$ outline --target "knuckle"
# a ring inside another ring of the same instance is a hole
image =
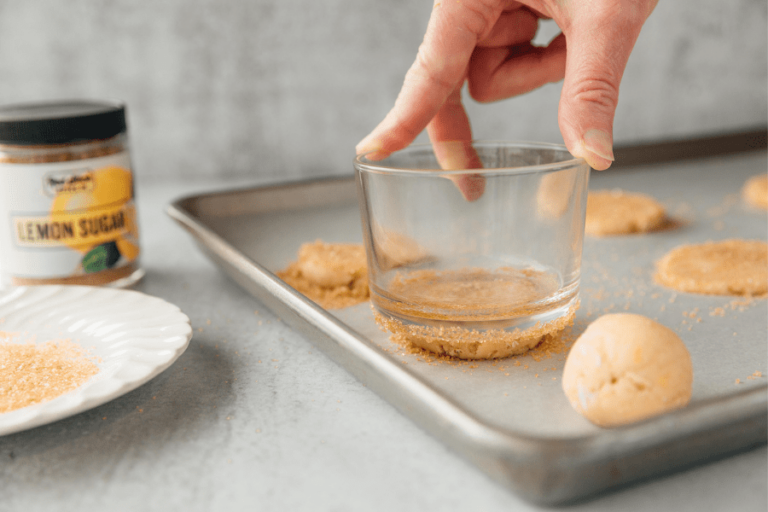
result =
[[[498,17],[502,7],[501,3],[497,0],[478,0],[474,2],[464,2],[462,6],[464,10],[464,14],[461,19],[463,24],[468,31],[479,36],[486,34],[492,29]]]
[[[576,101],[581,102],[589,103],[606,110],[615,110],[618,102],[618,95],[619,91],[615,81],[607,78],[590,78],[592,79],[582,80],[575,86],[573,93],[573,97]]]
[[[605,1],[591,12],[593,18],[605,24],[621,27],[628,29],[641,26],[650,13],[647,0],[631,0],[622,2],[609,1]]]

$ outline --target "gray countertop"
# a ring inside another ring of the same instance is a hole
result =
[[[210,263],[164,211],[167,204],[180,196],[259,183],[257,179],[226,182],[153,182],[137,184],[146,276],[136,289],[175,303],[190,317],[195,333],[188,349],[171,368],[141,388],[92,410],[46,426],[0,438],[0,510],[237,510],[515,510],[542,510],[517,498],[433,439],[317,350],[303,336],[291,330]],[[568,510],[683,511],[766,510],[768,506],[768,462],[766,447],[633,486],[569,508]],[[722,166],[753,166],[755,174],[766,170],[766,153],[722,158]],[[664,172],[656,169],[615,172]]]

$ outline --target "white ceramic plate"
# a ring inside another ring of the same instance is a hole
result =
[[[161,299],[135,291],[82,286],[31,286],[14,288],[0,293],[0,331],[19,333],[19,340],[41,343],[49,340],[67,338],[81,346],[98,359],[99,372],[79,388],[49,401],[0,414],[0,436],[42,425],[74,415],[102,404],[122,395],[149,381],[167,368],[184,352],[192,335],[189,319],[179,308]]]

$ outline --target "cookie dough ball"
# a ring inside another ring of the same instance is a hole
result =
[[[768,210],[768,175],[763,174],[761,175],[754,176],[745,183],[742,193],[744,200],[749,204],[754,207]]]
[[[723,295],[762,295],[768,293],[768,244],[762,241],[733,239],[724,241],[682,246],[675,248],[657,263],[656,281],[663,285],[684,292]]]
[[[369,294],[365,249],[360,244],[337,244],[327,243],[317,240],[316,242],[304,244],[299,249],[298,260],[290,263],[287,268],[276,272],[277,276],[299,292],[326,309],[337,309],[352,306],[368,300]]]
[[[619,190],[589,192],[586,213],[585,234],[593,236],[606,236],[648,232],[660,228],[665,223],[666,215],[664,207],[651,197],[646,195],[635,193],[629,193]]]
[[[565,393],[573,408],[594,424],[605,427],[624,425],[683,407],[691,400],[693,374],[690,356],[683,342],[673,331],[646,317],[634,314],[608,314],[594,321],[575,342],[566,361],[562,382]]]
[[[367,275],[367,269],[365,249],[362,245],[356,244],[325,243],[317,239],[317,242],[304,244],[300,247],[298,255],[298,266],[303,276],[319,286],[326,287],[332,287],[348,285],[361,276]]]

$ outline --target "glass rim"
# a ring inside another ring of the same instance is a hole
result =
[[[573,156],[569,159],[546,164],[531,165],[511,167],[476,168],[446,170],[442,169],[421,169],[397,167],[379,164],[379,161],[369,160],[365,156],[378,152],[375,150],[357,155],[354,159],[354,166],[356,170],[380,174],[405,175],[417,175],[423,177],[430,175],[441,176],[451,176],[468,174],[487,175],[503,175],[546,173],[586,165],[586,161],[582,158]],[[540,142],[491,140],[473,140],[469,143],[474,147],[509,147],[523,149],[537,149],[555,151],[561,151],[570,154],[565,145],[561,144]],[[391,155],[428,148],[431,150],[433,146],[431,143],[416,143],[391,154]]]

